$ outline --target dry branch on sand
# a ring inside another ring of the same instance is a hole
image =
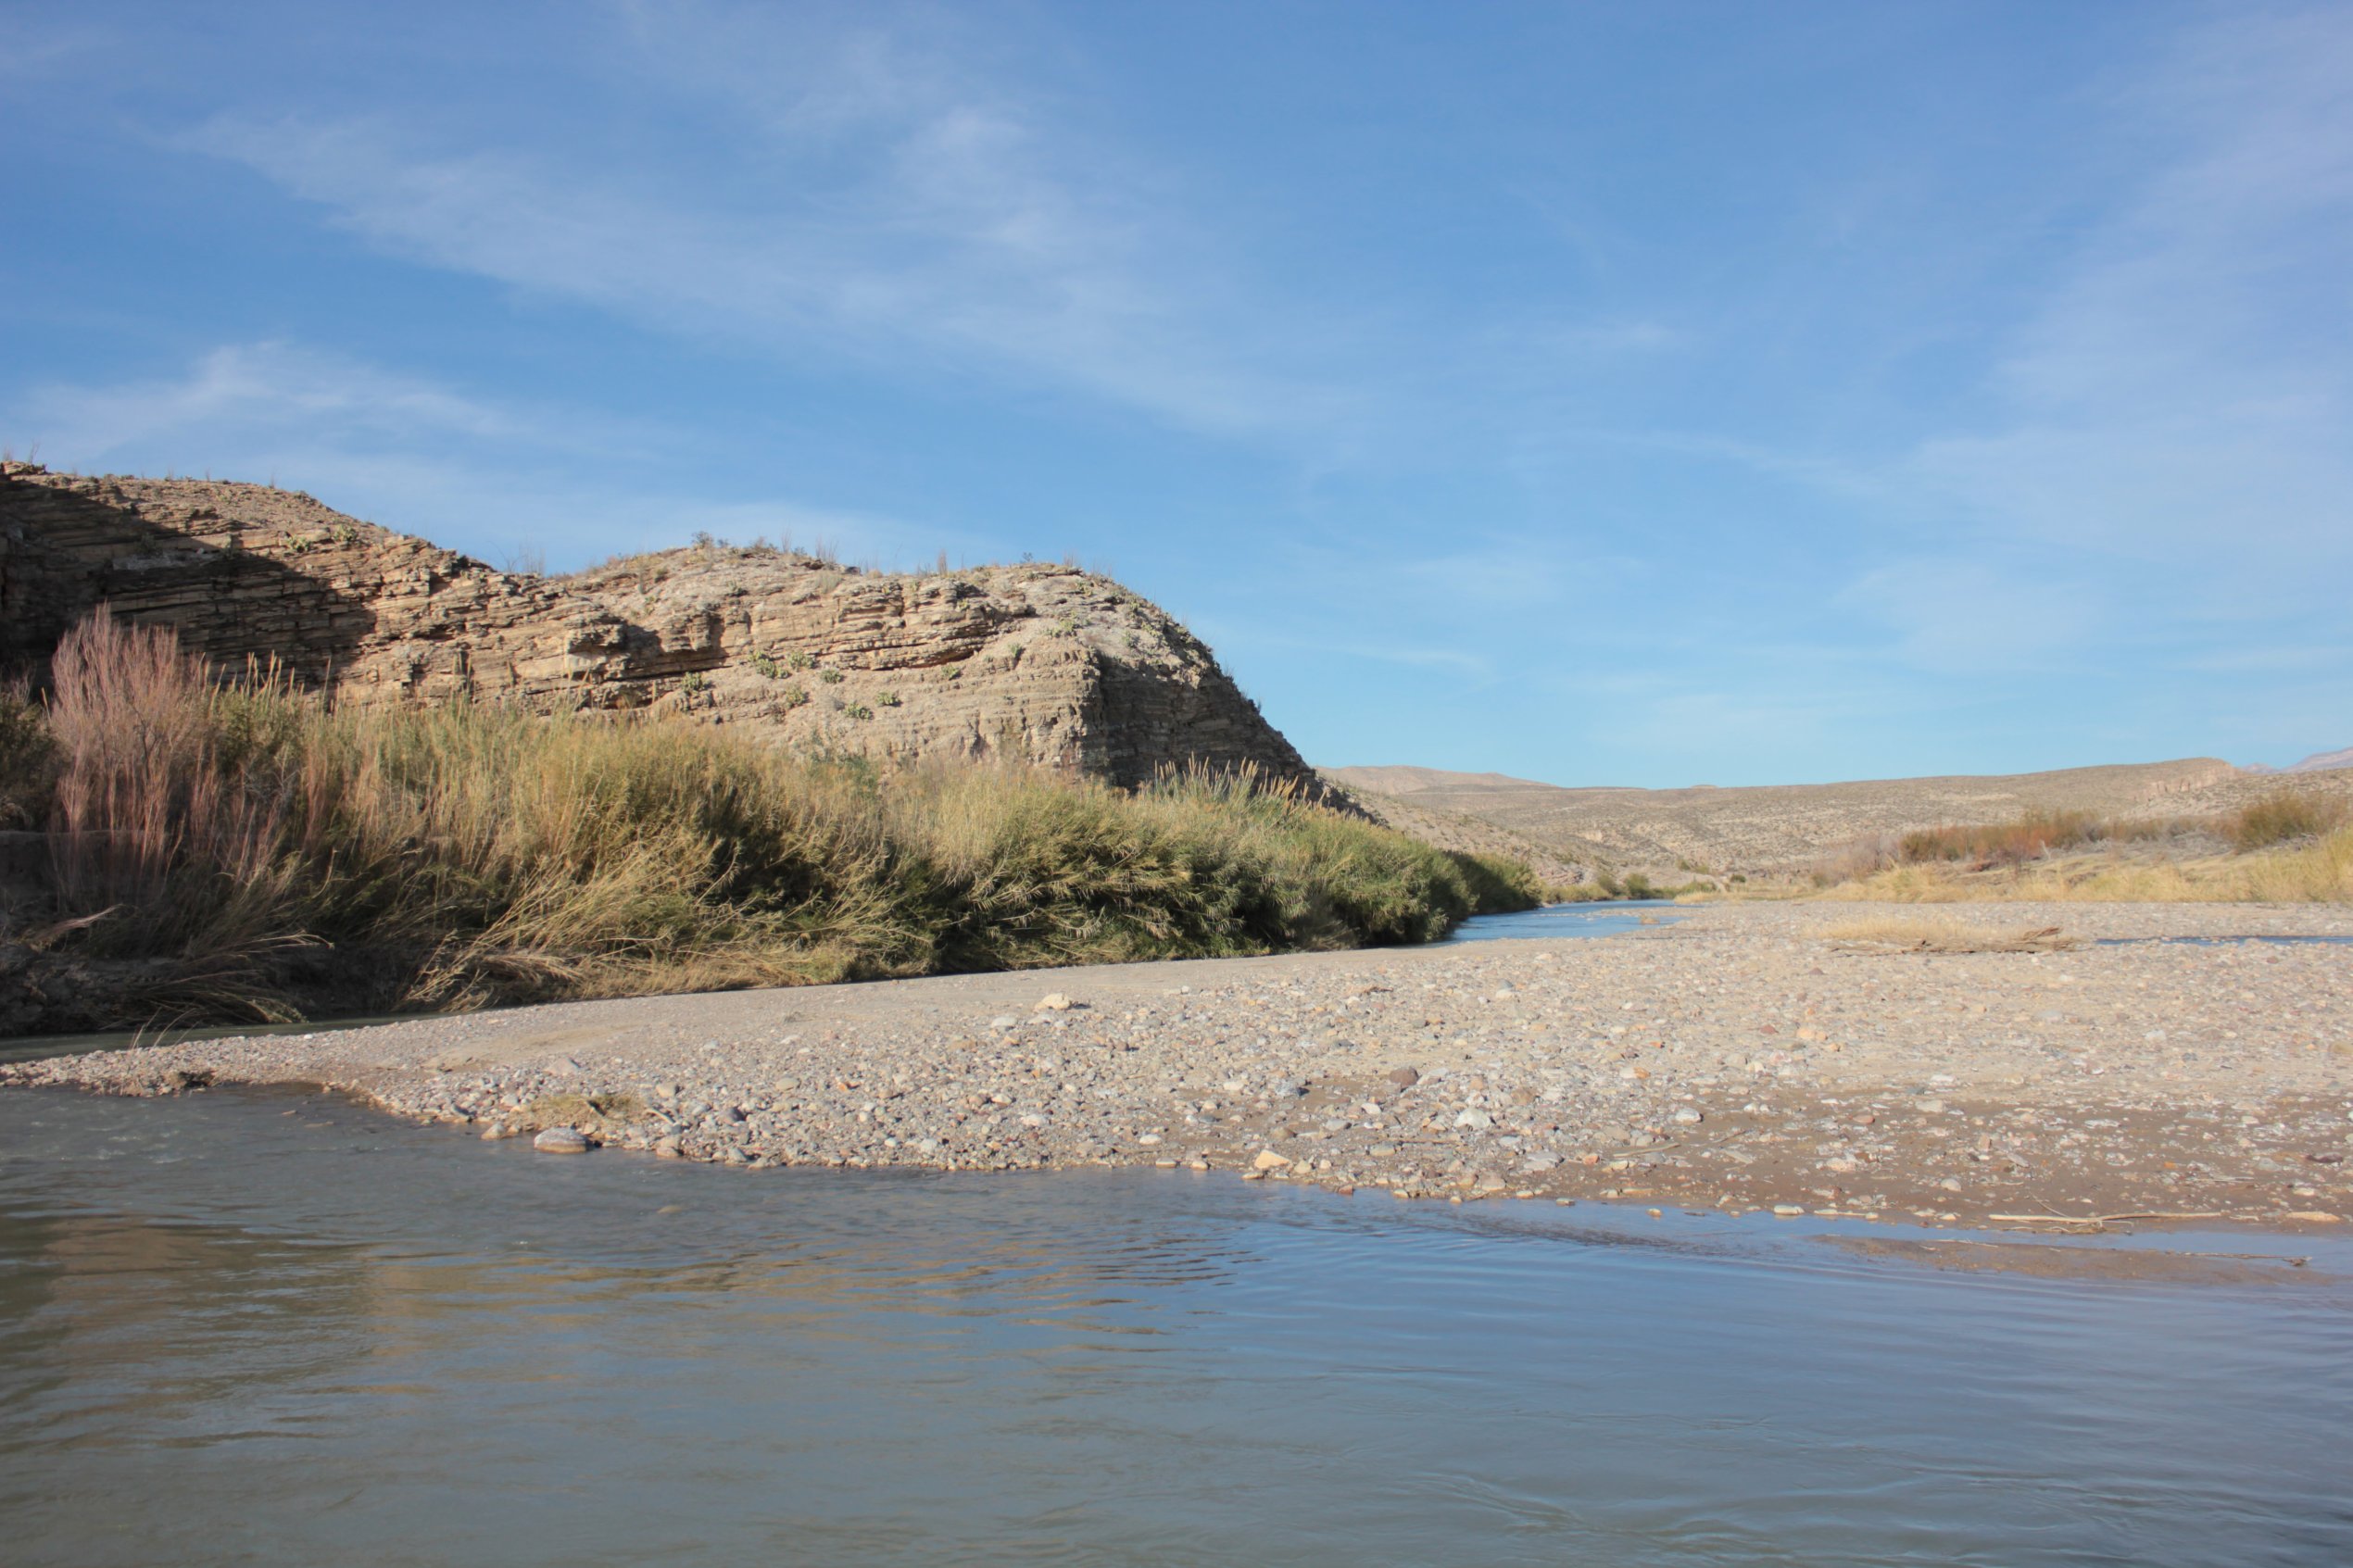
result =
[[[2034,953],[2070,950],[2082,945],[2082,938],[2067,934],[2057,927],[2001,931],[1971,926],[1957,922],[1887,916],[1843,922],[1823,929],[1822,937],[1840,947],[1855,950],[1952,954],[1973,953]]]

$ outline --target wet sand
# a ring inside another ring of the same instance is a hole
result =
[[[1952,906],[1928,912],[1982,926],[2058,926],[2095,944],[2062,953],[1926,954],[1850,950],[1823,930],[1886,909],[1827,903],[1698,907],[1684,921],[1628,935],[1069,970],[562,1005],[293,1036],[213,1040],[0,1067],[0,1081],[129,1093],[182,1092],[211,1083],[306,1083],[354,1093],[395,1113],[511,1137],[569,1124],[606,1148],[731,1164],[1021,1170],[1087,1164],[1185,1165],[1407,1198],[1598,1199],[2084,1231],[2154,1215],[2319,1228],[2353,1212],[2353,946],[2233,941],[2247,936],[2353,936],[2353,915],[2333,908],[2163,905]]]

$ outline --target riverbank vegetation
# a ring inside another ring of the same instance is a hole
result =
[[[0,807],[46,832],[56,871],[45,910],[18,913],[6,941],[70,960],[145,963],[117,1017],[289,1017],[323,1009],[466,1008],[501,1002],[1429,941],[1474,912],[1532,907],[1536,879],[1517,862],[1440,850],[1254,778],[1181,773],[1137,793],[994,766],[898,768],[784,753],[687,723],[547,718],[493,706],[339,709],[270,677],[220,684],[162,632],[98,619],[70,633],[54,659],[52,691],[0,711]]]
[[[2084,813],[2037,813],[1999,824],[1944,827],[1856,840],[1822,858],[1809,879],[1818,897],[1917,902],[2007,900],[2353,902],[2353,811],[2343,796],[2310,787],[2285,786],[2229,811],[2212,816],[2100,820]]]
[[[1718,893],[1726,884],[1704,877],[1675,884],[1655,883],[1642,871],[1617,872],[1599,868],[1592,880],[1553,890],[1560,901],[1585,902],[1669,900]],[[1746,882],[1744,877],[1734,877],[1731,882]]]

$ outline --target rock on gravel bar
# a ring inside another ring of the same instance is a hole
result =
[[[1684,922],[1617,936],[1126,966],[573,1004],[53,1059],[0,1069],[0,1082],[152,1095],[242,1083],[308,1083],[364,1097],[395,1114],[502,1137],[568,1130],[585,1146],[744,1166],[918,1167],[996,1171],[1140,1163],[1424,1198],[1585,1198],[1967,1223],[2088,1224],[2106,1215],[2198,1215],[2296,1226],[2353,1213],[2353,946],[2251,941],[2254,936],[2353,936],[2353,914],[2330,907],[2175,905],[1949,906],[1939,917],[2005,927],[2057,925],[2092,941],[2072,952],[1946,954],[1844,951],[1820,934],[1870,906],[1802,903],[1697,907]]]

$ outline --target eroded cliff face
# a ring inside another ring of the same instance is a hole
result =
[[[1030,564],[929,574],[873,574],[778,551],[712,545],[636,558],[560,579],[515,574],[335,512],[308,496],[248,483],[53,474],[31,464],[0,464],[0,668],[40,671],[64,632],[102,602],[131,621],[170,623],[187,646],[227,669],[266,660],[349,703],[428,702],[469,696],[523,703],[540,711],[661,709],[785,742],[896,759],[1006,758],[1132,786],[1164,766],[1253,767],[1273,777],[1313,781],[1308,768],[1198,642],[1166,614],[1108,579],[1069,568]]]

